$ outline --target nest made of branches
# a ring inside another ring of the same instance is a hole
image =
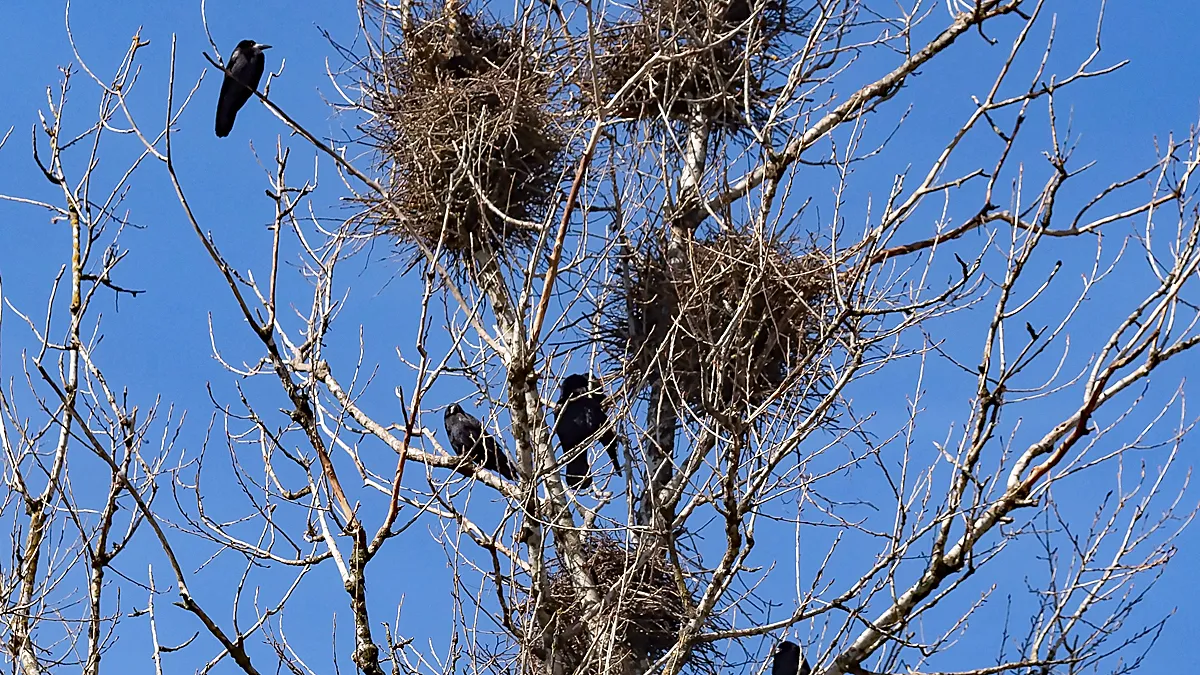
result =
[[[617,98],[616,115],[634,119],[685,121],[703,120],[715,131],[739,131],[764,121],[774,92],[764,88],[777,50],[786,34],[803,34],[806,24],[803,13],[787,4],[788,0],[641,0],[632,19],[613,23],[600,32],[594,80],[600,103]]]
[[[555,617],[559,639],[554,656],[563,666],[563,672],[579,675],[612,675],[626,671],[628,665],[653,661],[675,645],[681,628],[690,617],[692,604],[691,592],[683,581],[683,570],[676,571],[662,550],[638,556],[639,551],[607,535],[592,534],[583,540],[584,566],[592,578],[604,604],[598,615],[608,621],[603,634],[612,638],[595,644],[587,643],[578,627],[585,619],[581,592],[568,570],[561,568],[549,574],[547,610]],[[688,663],[689,672],[702,671],[715,660],[716,655],[704,646],[693,650]],[[537,663],[543,671],[550,672],[548,655]]]
[[[620,365],[628,382],[667,382],[684,400],[710,410],[740,409],[797,391],[818,391],[818,377],[817,356],[824,342],[837,334],[832,294],[838,281],[837,265],[828,253],[816,246],[748,232],[725,231],[685,242],[669,253],[665,242],[653,239],[643,251],[626,251],[621,283],[616,286],[603,331],[609,355]]]
[[[552,79],[541,63],[536,36],[465,11],[414,18],[402,44],[396,46],[381,61],[369,84],[375,119],[369,131],[378,145],[381,172],[388,176],[388,192],[370,206],[375,230],[394,234],[402,241],[464,257],[484,246],[503,248],[530,244],[558,186],[567,145],[552,113]]]

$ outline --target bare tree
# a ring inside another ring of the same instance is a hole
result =
[[[1130,672],[1156,640],[1166,617],[1140,608],[1194,514],[1177,454],[1191,426],[1176,365],[1200,340],[1193,286],[1200,263],[1200,221],[1190,180],[1200,161],[1195,132],[1160,143],[1158,158],[1086,193],[1088,162],[1055,107],[1065,91],[1123,67],[1100,52],[1104,4],[1095,2],[1096,46],[1065,73],[1051,70],[1055,3],[1042,0],[859,1],[640,0],[638,4],[533,2],[510,8],[362,1],[356,51],[331,42],[348,64],[329,84],[355,143],[325,141],[269,98],[271,73],[257,97],[282,126],[259,217],[272,223],[263,266],[230,263],[238,234],[214,235],[198,213],[173,140],[199,86],[178,83],[177,55],[138,36],[108,80],[79,53],[33,129],[33,161],[57,191],[54,201],[0,194],[71,228],[71,247],[39,313],[6,300],[0,335],[30,345],[0,393],[7,498],[0,513],[13,534],[3,593],[10,660],[25,675],[81,666],[93,674],[120,635],[149,634],[154,670],[321,673],[331,647],[289,637],[298,621],[332,630],[333,665],[366,672],[761,673],[778,638],[794,635],[817,674]],[[99,297],[138,311],[138,291],[122,285],[124,195],[143,174],[166,176],[196,245],[229,291],[213,313],[242,322],[244,336],[210,332],[228,387],[213,387],[210,422],[184,422],[169,393],[141,402],[105,376]],[[354,292],[343,271],[379,244],[397,247],[407,299],[397,318],[415,336],[409,344],[359,327],[342,312]],[[966,53],[979,63],[969,80],[942,84],[974,105],[912,159],[898,150],[910,114],[921,114],[920,74]],[[591,486],[563,481],[561,385],[569,374],[588,374],[605,399],[587,451]],[[394,593],[430,581],[396,574],[390,561],[437,548],[449,564],[450,625],[409,625]],[[442,410],[459,401],[518,468],[511,481],[443,444]],[[144,91],[137,64],[148,57],[171,64],[165,106]],[[82,81],[102,94],[98,118],[79,123],[67,92]],[[134,151],[119,173],[96,161],[112,142]],[[356,205],[336,223],[323,215],[319,199]],[[333,327],[357,335],[358,351],[334,347]],[[209,565],[242,570],[234,583],[204,576]],[[124,565],[130,545],[145,552],[150,566]],[[397,363],[407,375],[395,383],[376,376]],[[599,441],[619,438],[619,468]],[[335,632],[348,610],[351,639]]]

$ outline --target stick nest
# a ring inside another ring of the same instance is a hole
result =
[[[813,358],[833,330],[833,291],[838,269],[829,255],[817,247],[746,233],[726,232],[687,242],[668,256],[665,242],[654,240],[646,251],[626,253],[622,284],[616,287],[603,331],[610,356],[619,362],[630,382],[666,381],[683,400],[711,411],[738,409],[817,384]]]
[[[464,257],[484,245],[495,247],[528,245],[536,239],[537,228],[558,186],[566,143],[555,123],[551,108],[551,77],[539,65],[538,49],[531,38],[510,27],[462,11],[415,18],[403,41],[383,58],[369,85],[376,115],[369,132],[378,143],[381,172],[388,176],[387,193],[371,208],[377,230],[393,233],[406,242]]]
[[[610,24],[600,34],[594,79],[601,104],[617,98],[617,115],[640,120],[669,119],[677,122],[701,117],[717,131],[740,131],[765,120],[772,94],[763,87],[773,65],[772,59],[784,35],[804,33],[805,17],[797,10],[789,10],[786,0],[640,0],[633,19]]]
[[[606,620],[603,639],[592,645],[585,641],[583,631],[577,629],[585,619],[581,599],[582,593],[566,569],[555,570],[549,575],[548,608],[558,622],[556,634],[561,637],[554,656],[562,662],[564,672],[579,675],[611,675],[628,671],[628,666],[657,659],[675,644],[680,630],[691,615],[692,600],[691,593],[676,576],[670,563],[662,551],[637,559],[638,551],[606,535],[592,534],[583,541],[585,565],[604,604],[598,615]],[[698,647],[689,660],[689,670],[694,671],[715,660],[715,655]],[[548,659],[542,659],[535,669],[550,672]]]

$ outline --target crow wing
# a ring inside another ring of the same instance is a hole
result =
[[[483,456],[478,459],[483,467],[493,471],[510,480],[516,480],[516,473],[508,457],[504,452],[497,440],[492,435],[484,435],[480,444]]]

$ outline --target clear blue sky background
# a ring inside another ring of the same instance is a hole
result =
[[[135,300],[104,301],[106,343],[102,355],[108,377],[145,402],[160,394],[189,415],[180,444],[188,454],[198,451],[212,409],[205,386],[212,383],[219,398],[232,401],[230,378],[210,356],[208,328],[210,317],[229,360],[254,362],[259,356],[217,273],[192,234],[160,166],[150,164],[137,179],[127,204],[131,221],[145,228],[127,234],[122,243],[132,251],[119,282],[149,291]],[[1154,139],[1192,126],[1200,112],[1200,79],[1194,75],[1193,39],[1200,26],[1200,6],[1184,1],[1149,3],[1123,0],[1109,4],[1102,63],[1131,58],[1132,64],[1113,76],[1078,87],[1060,101],[1060,118],[1069,111],[1080,140],[1080,157],[1100,162],[1092,181],[1098,185],[1154,159]],[[266,178],[249,145],[270,168],[277,137],[294,147],[292,174],[299,181],[312,169],[311,153],[257,103],[246,106],[231,138],[217,140],[212,133],[212,110],[221,79],[210,71],[176,135],[181,177],[202,222],[237,267],[264,274],[272,204],[262,195]],[[272,86],[272,99],[316,133],[342,137],[342,121],[332,114],[325,100],[336,97],[324,72],[344,66],[320,32],[348,42],[358,29],[353,3],[240,2],[210,0],[209,25],[225,56],[238,39],[249,38],[276,45],[268,55],[272,70],[286,58],[286,71]],[[46,106],[45,89],[60,81],[59,67],[73,62],[60,3],[13,0],[0,13],[0,55],[9,67],[0,70],[0,130],[15,129],[0,155],[0,193],[56,201],[55,189],[43,180],[29,154],[29,130]],[[161,120],[172,34],[178,38],[177,83],[182,94],[207,66],[200,53],[208,49],[197,2],[79,2],[72,9],[72,28],[82,56],[100,77],[109,77],[139,26],[151,45],[141,58],[143,69],[133,110],[151,128]],[[329,348],[349,367],[356,355],[359,323],[365,327],[368,349],[380,367],[372,402],[381,417],[396,414],[389,383],[406,381],[389,345],[411,346],[414,282],[396,279],[399,267],[386,244],[346,264],[341,282],[353,290]],[[862,195],[885,196],[891,173],[941,147],[947,128],[969,111],[975,60],[985,53],[973,33],[912,81],[898,100],[915,104],[914,115],[892,148],[893,158],[858,176]],[[443,554],[418,525],[371,566],[375,620],[393,622],[396,602],[405,597],[400,633],[442,647],[448,615],[448,577]],[[67,229],[36,208],[0,203],[0,273],[8,302],[39,315],[50,283],[70,245]],[[1179,608],[1144,670],[1187,672],[1193,662],[1191,638],[1200,633],[1200,595],[1191,579],[1200,562],[1200,535],[1195,530],[1180,539],[1180,554],[1139,615],[1146,621]],[[305,581],[303,600],[286,618],[285,628],[317,671],[328,670],[330,625],[336,612],[339,644],[347,645],[351,628],[345,598],[328,564]],[[1089,51],[1094,28],[1095,2],[1057,2],[1049,6],[1059,11],[1059,73],[1069,68]],[[927,381],[928,438],[942,439],[951,420],[961,420],[971,383],[941,384]],[[127,619],[106,666],[119,672],[152,672],[146,636],[136,619]],[[242,567],[230,558],[198,572],[193,591],[228,626],[228,609],[218,600]],[[878,410],[884,428],[903,419],[894,395],[911,389],[900,370],[895,391],[854,391],[859,411]],[[77,71],[69,103],[75,130],[91,121],[97,96],[95,86]],[[117,567],[133,578],[144,579],[146,561],[154,562],[160,586],[169,578],[151,544],[120,558]],[[28,343],[14,320],[3,326],[3,379],[17,377],[20,349]],[[329,163],[321,160],[322,214],[344,214],[334,199],[342,193]],[[211,639],[172,659],[169,671],[187,672],[216,651]],[[195,631],[190,619],[177,612],[161,630],[163,643],[180,643]],[[111,178],[138,147],[131,142],[114,142],[100,171]],[[1196,360],[1174,363],[1160,374],[1166,394],[1189,373]],[[262,408],[283,406],[276,384],[267,381],[254,389]],[[975,625],[967,643],[994,650],[996,627]],[[1118,278],[1105,286],[1109,298],[1128,301],[1139,288]],[[1084,319],[1111,326],[1107,303],[1091,303]],[[1028,566],[1008,565],[1010,577],[995,580],[1018,587]],[[449,386],[430,405],[445,404],[467,391]],[[192,570],[204,563],[206,548],[186,549]],[[776,548],[759,541],[758,562],[769,563]],[[213,481],[213,496],[236,495],[235,487],[218,483]],[[122,611],[144,604],[144,597],[124,597]],[[1195,445],[1190,442],[1180,463],[1192,467]],[[928,26],[941,27],[947,19],[940,6]],[[1025,411],[1027,428],[1038,429],[1037,412]],[[289,286],[303,310],[303,286]],[[386,453],[376,449],[376,466],[386,466]],[[258,577],[267,597],[273,589],[265,576]],[[1073,487],[1084,495],[1098,488],[1084,484]],[[786,556],[791,541],[785,538],[777,551]],[[228,662],[215,672],[233,672]],[[1161,454],[1146,457],[1152,467]]]

